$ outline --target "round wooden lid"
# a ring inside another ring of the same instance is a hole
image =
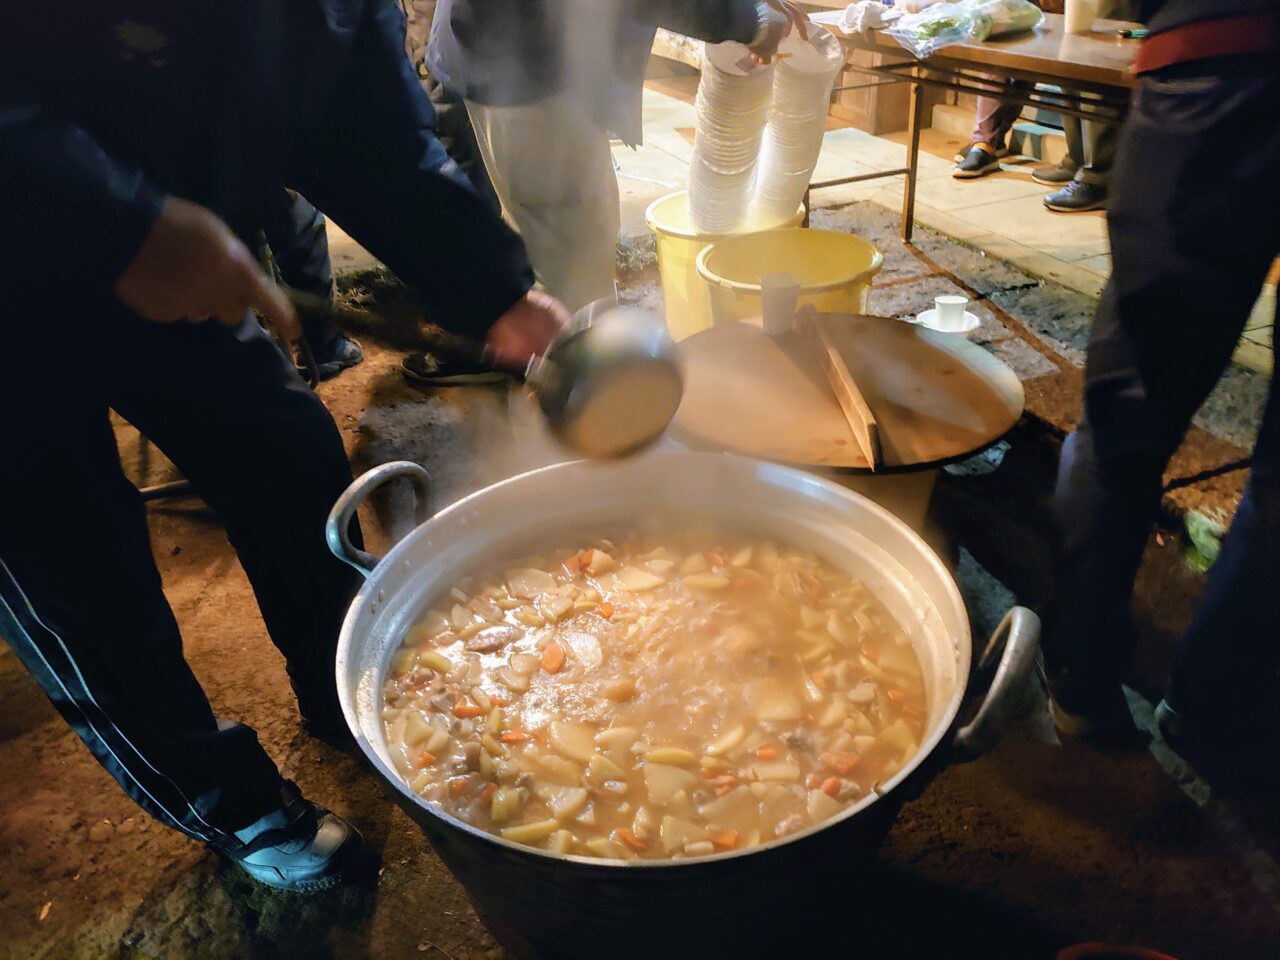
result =
[[[765,334],[757,320],[711,327],[678,344],[685,366],[685,396],[671,428],[674,439],[691,447],[719,449],[790,464],[859,470],[870,469],[824,372],[822,347],[801,319],[796,330],[778,338]],[[981,347],[958,335],[941,333],[893,319],[857,315],[820,314],[826,328],[878,423],[884,470],[914,469],[961,458],[994,442],[1016,423],[1025,405],[1022,385],[1012,370]]]

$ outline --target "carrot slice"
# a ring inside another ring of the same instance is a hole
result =
[[[423,751],[418,758],[418,766],[423,767],[433,764],[437,759],[436,755],[428,751]]]
[[[901,704],[905,697],[905,692],[897,688],[890,688],[886,691],[886,695],[890,701],[896,704]]]
[[[646,848],[647,844],[639,839],[630,828],[623,827],[615,829],[614,833],[617,839],[636,852],[642,851]]]
[[[501,734],[499,739],[502,743],[509,744],[514,744],[524,742],[529,739],[529,734],[522,729],[512,729]]]
[[[878,663],[879,659],[879,655],[878,648],[871,644],[863,644],[861,647],[861,654],[874,664]]]
[[[839,793],[841,786],[841,782],[839,778],[835,777],[829,777],[821,784],[821,791],[834,798]]]
[[[453,709],[453,714],[458,718],[462,719],[473,718],[485,715],[486,711],[478,705],[465,702],[458,702]]]
[[[490,695],[490,700],[493,705],[499,707],[505,707],[509,705],[511,701],[504,697]]]
[[[841,751],[833,751],[820,754],[819,761],[823,766],[843,776],[850,774],[861,762],[861,757],[857,754]]]
[[[565,661],[565,651],[558,643],[552,642],[543,650],[542,661],[543,669],[552,674],[556,674],[563,668]]]
[[[481,802],[485,804],[489,804],[497,790],[497,785],[491,782],[486,784],[481,794]]]
[[[582,564],[580,557],[575,554],[566,559],[562,565],[571,576],[574,575],[580,571]]]
[[[709,834],[709,839],[715,848],[721,850],[728,850],[736,847],[739,833],[735,830],[727,830],[714,831]]]
[[[580,566],[585,568],[590,566],[594,552],[593,548],[588,548],[580,554]]]
[[[777,759],[778,755],[777,748],[770,746],[762,746],[755,751],[757,758],[768,761]]]
[[[467,793],[470,787],[470,783],[469,778],[463,777],[454,779],[449,781],[448,790],[449,796],[453,799],[459,799]]]
[[[726,562],[725,556],[717,552],[710,552],[706,554],[707,561],[713,566],[723,566]]]
[[[608,602],[602,602],[597,609],[597,613],[602,617],[609,620],[614,614],[614,606]]]
[[[814,773],[809,773],[805,779],[805,785],[807,789],[817,789],[820,785],[821,780],[818,775]]]

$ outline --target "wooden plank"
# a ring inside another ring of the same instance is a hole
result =
[[[823,365],[829,383],[872,472],[878,471],[883,465],[878,424],[875,417],[828,332],[826,321],[815,318],[809,323],[823,350]]]

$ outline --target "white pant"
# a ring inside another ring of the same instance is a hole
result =
[[[608,133],[562,94],[531,105],[496,107],[465,101],[485,167],[502,205],[504,216],[522,235],[534,270],[545,289],[573,311],[614,292],[616,246],[620,225],[619,202]]]

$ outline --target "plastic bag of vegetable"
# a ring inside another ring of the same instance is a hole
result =
[[[913,14],[900,17],[888,33],[917,57],[925,57],[940,48],[957,43],[980,41],[1035,28],[1044,20],[1041,10],[1029,0],[959,0],[949,3],[940,3]]]

